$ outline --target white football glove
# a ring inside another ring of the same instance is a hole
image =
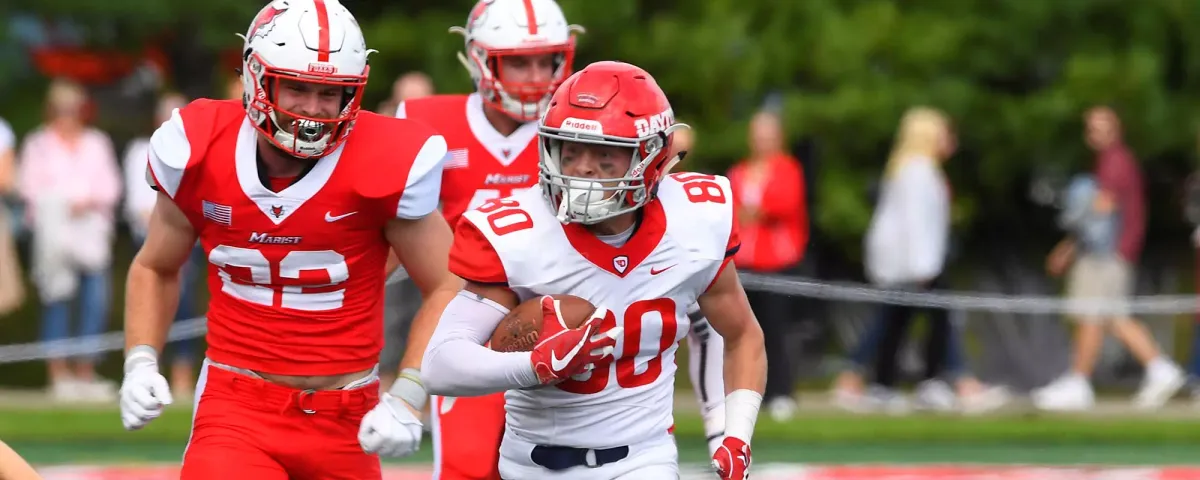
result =
[[[424,405],[427,395],[419,378],[419,372],[407,368],[396,381],[388,393],[382,395],[378,404],[363,417],[358,437],[360,444],[365,452],[378,454],[384,457],[401,457],[409,455],[417,451],[421,443],[423,428],[418,416]]]
[[[156,354],[152,347],[141,345],[131,348],[127,355],[124,367],[124,376],[120,392],[120,409],[123,425],[126,430],[137,430],[142,428],[154,419],[160,416],[165,406],[173,402],[168,383],[159,371]]]

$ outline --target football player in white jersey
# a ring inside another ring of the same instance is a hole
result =
[[[678,478],[678,453],[672,436],[675,362],[678,343],[689,331],[688,307],[695,303],[724,340],[725,435],[712,461],[723,480],[748,477],[751,439],[765,383],[766,361],[761,330],[751,311],[731,259],[739,245],[729,182],[724,177],[692,173],[668,175],[680,156],[670,155],[673,132],[687,126],[675,123],[668,100],[649,74],[634,65],[599,61],[574,74],[557,90],[539,124],[541,192],[526,191],[467,212],[458,226],[450,258],[451,270],[468,282],[466,288],[446,307],[421,364],[423,381],[432,394],[466,396],[506,391],[506,431],[500,450],[500,475],[506,479],[611,479]],[[539,341],[532,352],[496,352],[484,346],[504,316],[523,301],[541,297],[545,318]],[[576,295],[600,307],[577,329],[563,329],[552,293]]]

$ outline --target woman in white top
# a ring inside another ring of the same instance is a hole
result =
[[[116,401],[116,384],[95,374],[95,365],[100,358],[98,345],[90,343],[81,346],[87,354],[77,355],[59,340],[82,337],[94,340],[108,328],[111,297],[110,271],[115,224],[114,214],[121,194],[121,178],[110,137],[104,132],[89,125],[89,99],[83,86],[68,80],[59,79],[52,82],[47,97],[47,122],[25,136],[19,155],[17,185],[26,207],[26,221],[32,232],[31,275],[41,301],[41,339],[44,343],[52,395],[59,400]],[[78,303],[79,315],[72,315],[72,303]]]
[[[951,190],[941,166],[952,154],[956,146],[950,123],[942,112],[926,107],[913,107],[902,119],[896,142],[887,164],[879,198],[865,242],[865,264],[868,278],[877,285],[893,289],[926,290],[938,285],[947,256],[950,233]],[[929,336],[925,344],[923,380],[916,391],[921,406],[937,409],[951,409],[959,402],[962,408],[975,411],[995,408],[1006,401],[1007,393],[1002,389],[987,388],[965,372],[960,334],[949,321],[948,312],[941,309],[923,309],[930,322]],[[877,322],[853,354],[855,362],[866,364],[874,357],[876,383],[884,388],[884,408],[906,407],[891,393],[896,384],[898,351],[917,308],[881,304]],[[856,373],[846,373],[839,379],[841,400],[852,401],[844,392],[861,382]],[[948,376],[956,384],[958,396],[939,378]]]

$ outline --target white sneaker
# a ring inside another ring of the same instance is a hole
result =
[[[777,422],[784,422],[793,418],[798,407],[794,399],[789,396],[781,396],[775,398],[768,402],[767,409],[770,416]]]
[[[865,394],[847,389],[842,389],[834,388],[831,394],[831,404],[837,408],[854,413],[866,413],[870,411],[871,407],[867,401]]]
[[[1092,408],[1095,402],[1093,389],[1088,381],[1082,376],[1075,374],[1067,374],[1057,379],[1048,385],[1031,392],[1031,398],[1034,405],[1040,409],[1058,411],[1080,411]]]
[[[116,382],[98,378],[88,382],[80,382],[79,388],[83,397],[82,400],[99,403],[108,402],[115,402],[118,398]]]
[[[83,383],[72,378],[51,383],[49,387],[49,394],[52,400],[56,402],[73,403],[81,401],[87,398]]]
[[[1010,391],[1004,386],[991,386],[977,393],[961,397],[959,399],[961,409],[964,414],[971,415],[980,414],[1001,408],[1011,401],[1012,395]]]
[[[1142,384],[1134,398],[1134,404],[1137,408],[1150,409],[1161,407],[1186,384],[1186,376],[1179,367],[1173,364],[1166,364],[1159,368],[1147,368]]]
[[[945,412],[954,410],[958,399],[952,388],[945,381],[934,379],[921,381],[917,386],[914,397],[914,407],[919,410]]]
[[[901,415],[909,413],[911,409],[910,403],[903,393],[878,385],[871,385],[868,389],[865,401],[871,411],[876,411],[886,413],[892,415]]]

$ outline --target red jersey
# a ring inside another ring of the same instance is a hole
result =
[[[183,211],[196,232],[209,260],[207,273],[211,297],[208,313],[207,356],[216,362],[267,373],[291,375],[329,375],[369,369],[376,364],[382,344],[384,269],[390,246],[383,232],[391,218],[420,218],[435,211],[443,161],[446,156],[445,141],[426,125],[362,112],[349,138],[338,150],[318,160],[308,173],[277,193],[261,184],[258,166],[258,135],[239,101],[198,100],[177,111],[151,137],[149,153],[150,180]]]
[[[443,214],[453,229],[464,212],[478,207],[488,200],[509,197],[518,190],[537,186],[539,155],[537,140],[537,122],[525,123],[507,137],[498,132],[484,115],[482,98],[477,94],[465,95],[440,95],[413,99],[400,104],[396,117],[418,120],[432,127],[447,140],[449,157],[445,163],[440,196]]]

